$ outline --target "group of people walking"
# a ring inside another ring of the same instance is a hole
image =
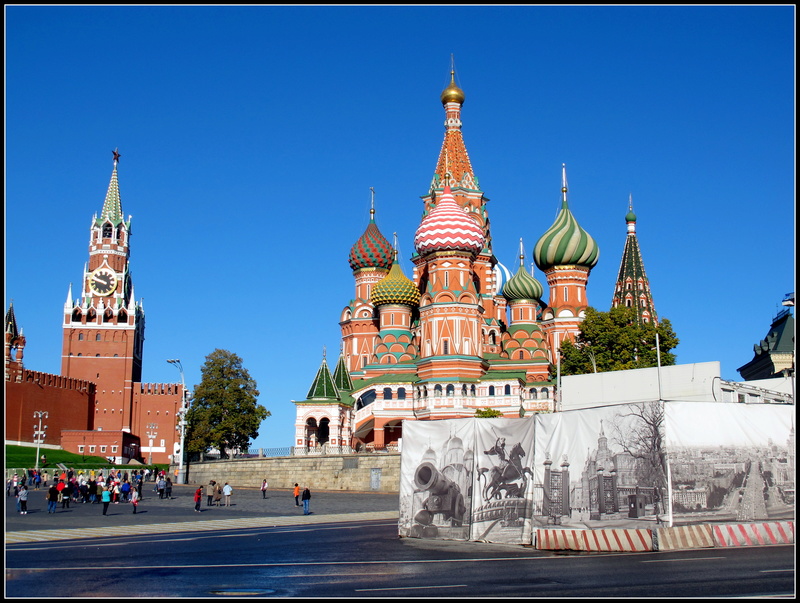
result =
[[[295,483],[293,491],[296,506],[300,506],[300,500],[302,500],[303,510],[305,515],[311,514],[310,510],[310,504],[311,494],[309,489],[307,486],[303,489],[301,494],[299,483]]]
[[[222,486],[213,479],[205,487],[205,493],[207,500],[206,506],[222,506],[222,499],[225,498],[224,506],[231,506],[231,497],[233,493],[233,489],[227,481]],[[202,504],[202,499],[204,490],[204,486],[199,486],[195,492],[194,496],[195,508],[195,512],[200,512],[200,508]]]
[[[139,472],[135,471],[130,475],[112,470],[108,477],[104,478],[101,471],[96,477],[93,472],[88,476],[81,475],[79,479],[72,475],[60,480],[58,474],[45,495],[49,513],[56,513],[58,503],[64,509],[68,509],[70,501],[94,504],[102,504],[102,514],[107,516],[109,505],[130,502],[132,506],[132,513],[135,514],[142,499],[142,485],[150,476],[143,471]],[[206,506],[231,506],[233,488],[228,482],[221,484],[211,479],[207,485],[198,487],[194,494],[195,512],[200,512],[203,496],[206,496]],[[6,493],[10,496],[13,490],[16,501],[17,512],[24,515],[28,513],[27,507],[30,489],[23,479],[9,479]],[[163,473],[152,475],[155,482],[154,489],[160,499],[172,499],[172,480]],[[301,488],[296,482],[292,491],[296,506],[302,506],[304,515],[311,515],[310,506],[311,493],[308,487]],[[268,483],[265,478],[260,487],[263,499],[267,499]]]

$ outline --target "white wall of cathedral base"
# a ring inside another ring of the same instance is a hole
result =
[[[207,484],[211,479],[221,483],[228,482],[235,488],[258,488],[266,478],[270,488],[289,489],[296,483],[308,485],[313,490],[349,491],[366,492],[398,492],[400,454],[379,454],[327,455],[323,456],[260,458],[197,462],[192,462],[186,467],[188,483],[196,485]]]

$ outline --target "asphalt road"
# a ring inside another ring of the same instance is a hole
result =
[[[102,505],[77,503],[48,515],[43,490],[31,491],[27,515],[18,515],[12,496],[6,504],[6,596],[11,598],[64,597],[162,598],[253,597],[351,598],[358,597],[539,597],[624,598],[794,596],[794,546],[752,547],[624,554],[588,554],[551,552],[515,545],[402,538],[397,537],[398,494],[312,491],[311,515],[305,516],[288,490],[269,491],[265,500],[257,489],[235,489],[230,507],[208,507],[204,498],[200,513],[194,512],[193,486],[175,486],[172,499],[160,500],[148,489],[136,515],[129,503],[111,504],[107,516],[102,516]]]

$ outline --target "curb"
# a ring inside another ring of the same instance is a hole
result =
[[[758,546],[791,544],[795,542],[793,521],[744,524],[698,525],[651,529],[576,529],[572,530],[560,529],[535,529],[535,547],[539,550],[566,550],[600,552],[640,552],[706,548],[727,548],[745,546]]]
[[[779,544],[794,544],[794,521],[788,522],[770,522],[750,524],[733,524],[714,526],[713,533],[716,547],[725,548],[747,546],[757,546]]]
[[[645,552],[653,550],[653,531],[649,529],[607,529],[585,530],[564,530],[538,529],[536,536],[536,548],[540,550],[570,550],[600,552]]]

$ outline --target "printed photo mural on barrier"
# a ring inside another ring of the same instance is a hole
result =
[[[624,404],[536,416],[536,446],[534,462],[533,521],[536,528],[569,528],[573,529],[653,527],[664,519],[667,492],[666,461],[662,444],[664,435],[664,404],[654,401],[634,404]]]
[[[795,438],[794,427],[795,409],[794,405],[712,403],[708,402],[667,402],[666,407],[666,449],[670,457],[672,518],[674,525],[717,522],[742,523],[767,520],[793,520],[795,505]]]
[[[482,419],[475,419],[475,459],[476,469],[474,475],[471,539],[484,541],[513,544],[530,544],[532,540],[532,529],[531,516],[533,500],[533,472],[531,467],[533,458],[535,422],[532,418],[526,419]]]
[[[470,530],[474,465],[474,419],[427,421],[403,421],[403,450],[401,458],[399,513],[399,536],[461,540],[469,540]]]
[[[403,451],[401,461],[399,531],[401,536],[464,540],[476,540],[529,545],[533,539],[531,519],[533,474],[531,464],[535,423],[533,419],[495,419],[483,418],[433,421],[408,421],[403,423]]]

